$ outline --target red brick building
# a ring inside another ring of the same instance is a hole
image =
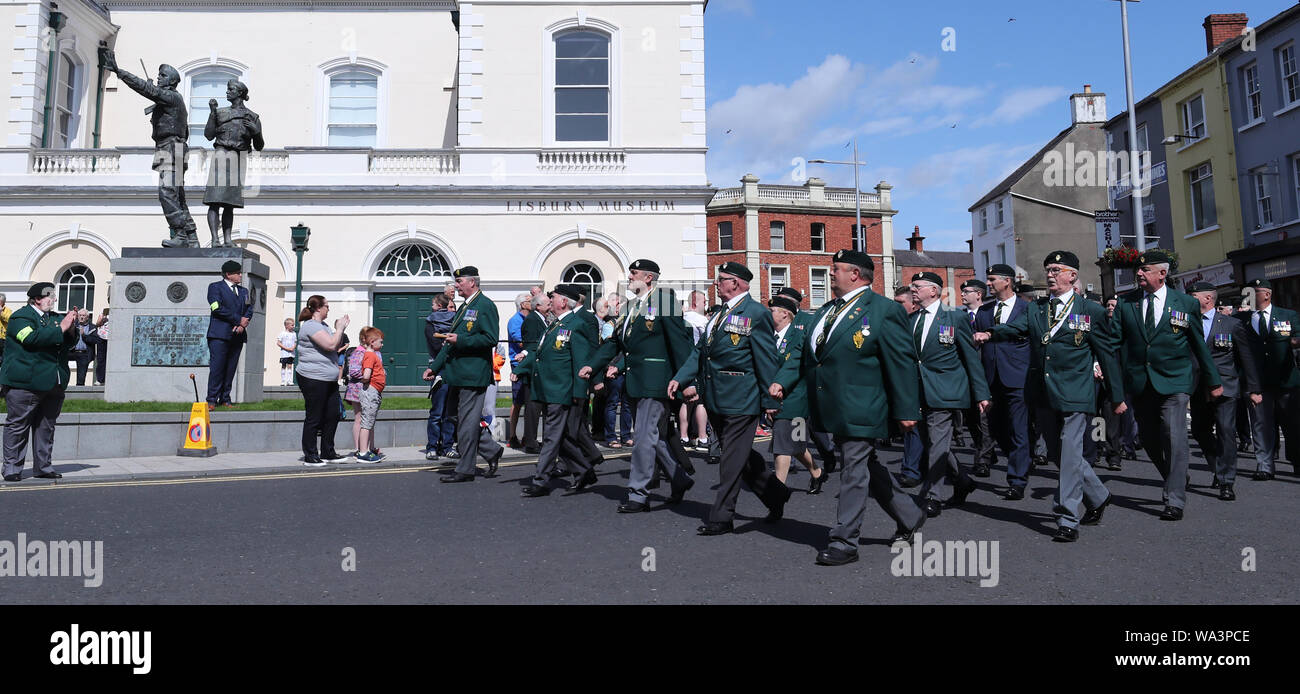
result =
[[[740,188],[720,189],[707,207],[707,253],[711,268],[728,261],[740,262],[756,273],[750,292],[764,301],[782,287],[795,287],[805,296],[804,309],[815,309],[830,298],[829,275],[832,254],[843,248],[865,250],[877,264],[873,290],[883,294],[895,281],[892,233],[894,210],[889,206],[892,186],[882,181],[873,193],[861,192],[862,232],[855,233],[855,194],[851,188],[827,188],[821,179],[811,178],[803,186],[759,185],[757,176],[745,175]]]
[[[917,225],[908,240],[909,250],[898,249],[893,252],[898,269],[899,284],[908,283],[914,274],[922,272],[934,272],[944,279],[944,288],[941,298],[943,302],[956,307],[961,304],[960,285],[967,280],[977,278],[973,262],[973,253],[969,251],[925,251],[923,245],[924,238]]]

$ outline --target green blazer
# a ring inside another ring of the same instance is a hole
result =
[[[462,305],[453,318],[451,332],[458,336],[456,344],[445,343],[430,367],[434,373],[440,373],[446,385],[457,387],[485,387],[493,383],[493,355],[499,335],[498,313],[494,303],[480,292]]]
[[[1300,370],[1297,370],[1292,341],[1300,336],[1300,315],[1295,311],[1273,305],[1271,309],[1268,339],[1264,340],[1255,328],[1255,313],[1243,318],[1247,325],[1247,330],[1252,337],[1265,391],[1275,392],[1281,390],[1300,388]]]
[[[30,305],[25,305],[12,313],[8,325],[3,363],[0,367],[0,385],[31,391],[47,391],[66,387],[69,382],[69,351],[77,341],[76,330],[65,333],[60,329],[61,315],[48,311],[43,317]]]
[[[940,306],[926,336],[922,351],[918,356],[922,404],[933,409],[967,409],[977,402],[991,399],[980,355],[975,347],[967,311]],[[909,317],[909,332],[913,335],[922,314],[918,310]],[[915,348],[915,337],[911,341]]]
[[[906,314],[901,305],[867,288],[842,309],[843,318],[831,332],[820,350],[815,350],[814,332],[834,303],[824,304],[813,317],[805,331],[798,369],[783,368],[777,381],[788,394],[802,381],[806,384],[813,430],[851,438],[883,438],[888,436],[888,420],[915,421],[920,419],[919,380],[915,357],[906,325]]]
[[[776,419],[809,419],[810,413],[806,384],[798,376],[801,365],[804,346],[807,341],[807,326],[811,321],[811,315],[806,318],[800,326],[797,315],[789,326],[783,339],[777,341],[777,351],[779,368],[775,381],[780,382],[784,378],[790,377],[795,383],[792,390],[786,392]]]
[[[627,304],[624,314],[615,325],[613,335],[597,348],[587,365],[593,367],[592,384],[600,382],[608,365],[621,360],[620,370],[625,374],[624,393],[630,398],[638,399],[649,398],[665,399],[669,380],[691,355],[691,331],[684,321],[674,293],[671,289],[657,288],[646,294],[644,307],[633,300]]]
[[[715,332],[712,319],[689,356],[674,377],[683,390],[693,384],[698,388],[708,413],[724,415],[759,415],[764,409],[777,409],[780,404],[768,394],[768,387],[774,380],[777,370],[777,353],[770,310],[746,294],[730,311],[723,309],[725,316]]]
[[[994,340],[1026,339],[1030,347],[1030,356],[1025,385],[1025,400],[1031,408],[1046,408],[1060,412],[1079,412],[1092,414],[1098,411],[1093,366],[1094,361],[1098,363],[1102,371],[1110,403],[1116,403],[1124,400],[1124,387],[1117,355],[1118,345],[1113,322],[1107,317],[1103,306],[1076,295],[1065,322],[1046,345],[1042,337],[1049,334],[1049,298],[1041,298],[1034,302],[1014,320],[993,327],[991,334]]]
[[[587,381],[578,377],[578,371],[587,364],[599,338],[588,320],[576,312],[571,311],[547,328],[538,344],[532,345],[524,359],[520,361],[515,370],[521,378],[530,377],[532,397],[534,401],[567,405],[586,398]]]
[[[1204,384],[1211,389],[1222,384],[1206,344],[1201,335],[1199,302],[1188,294],[1166,287],[1166,298],[1163,313],[1157,317],[1154,332],[1148,336],[1145,329],[1144,303],[1145,292],[1139,289],[1120,298],[1114,315],[1117,333],[1121,346],[1121,361],[1124,366],[1125,392],[1135,396],[1143,392],[1148,384],[1160,395],[1195,392],[1197,375],[1193,360],[1200,365],[1200,370],[1206,377]],[[1178,311],[1187,317],[1186,321],[1173,321],[1171,311]]]

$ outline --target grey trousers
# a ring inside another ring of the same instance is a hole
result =
[[[573,441],[574,431],[582,425],[578,406],[553,403],[544,403],[545,414],[542,446],[533,480],[534,485],[545,486],[558,468],[561,452],[568,460],[568,465],[575,474],[585,474],[591,467],[578,450]]]
[[[492,437],[490,428],[482,425],[482,413],[486,388],[456,387],[458,419],[456,434],[457,444],[461,457],[456,467],[456,473],[472,475],[476,472],[475,460],[480,455],[489,461],[505,452],[502,447]]]
[[[1162,395],[1156,392],[1149,386],[1133,400],[1137,410],[1135,414],[1143,447],[1164,479],[1164,500],[1167,505],[1181,509],[1185,507],[1189,459],[1189,449],[1187,427],[1187,418],[1189,395],[1185,393]]]
[[[942,500],[945,487],[950,487],[958,480],[966,477],[966,473],[961,469],[955,453],[952,450],[954,422],[959,410],[923,408],[923,419],[919,424],[921,428],[920,432],[928,465],[928,469],[919,492],[922,498]]]
[[[1262,403],[1255,407],[1252,422],[1252,431],[1258,472],[1274,472],[1274,464],[1281,455],[1276,434],[1279,424],[1287,443],[1286,458],[1294,466],[1300,466],[1300,414],[1296,414],[1296,407],[1300,407],[1300,390],[1264,391]]]
[[[911,530],[924,521],[924,511],[879,461],[872,439],[837,437],[833,439],[838,447],[841,462],[840,483],[836,523],[830,531],[830,546],[847,551],[856,551],[868,497],[874,498],[900,530]]]
[[[1192,432],[1216,481],[1222,485],[1234,485],[1237,471],[1237,456],[1238,452],[1236,434],[1237,397],[1221,397],[1207,402],[1201,392],[1191,402]]]
[[[648,495],[647,488],[656,474],[656,459],[662,467],[675,486],[684,485],[689,476],[671,453],[668,445],[661,436],[663,420],[666,412],[666,401],[652,398],[636,399],[632,406],[635,413],[634,425],[635,443],[631,455],[627,500],[644,503]]]
[[[992,465],[996,462],[995,443],[994,438],[991,434],[989,414],[992,410],[981,413],[977,403],[963,412],[964,424],[971,433],[973,446],[975,450],[974,462]]]
[[[1054,510],[1059,527],[1077,528],[1081,518],[1080,505],[1090,509],[1098,506],[1109,497],[1109,492],[1083,456],[1083,440],[1088,434],[1088,426],[1091,418],[1088,414],[1077,412],[1061,412],[1041,407],[1036,414],[1038,429],[1044,438],[1048,449],[1048,460],[1057,462],[1060,470],[1057,491],[1054,497]]]
[[[719,491],[707,518],[709,522],[732,523],[742,478],[769,509],[784,503],[790,497],[790,490],[767,468],[766,461],[752,448],[759,415],[721,415],[709,413],[710,423],[721,446],[721,457],[719,467]]]
[[[52,454],[56,422],[64,402],[65,392],[60,388],[48,391],[34,391],[10,388],[5,395],[7,413],[3,443],[3,475],[19,474],[25,462],[25,455],[30,434],[33,456],[33,467],[36,474],[53,473]]]

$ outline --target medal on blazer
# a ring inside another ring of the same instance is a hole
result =
[[[464,318],[466,322],[466,331],[472,331],[473,329],[474,322],[477,316],[477,310],[467,310],[465,314]]]
[[[738,345],[742,335],[749,335],[752,330],[752,323],[751,319],[743,316],[733,316],[727,317],[723,327],[724,331],[729,333],[731,342],[734,347]]]
[[[955,341],[955,328],[951,326],[938,326],[938,337],[940,344],[954,345]]]
[[[1083,314],[1071,314],[1068,318],[1068,329],[1075,331],[1074,340],[1075,347],[1082,346],[1085,338],[1084,333],[1091,330],[1090,316]]]
[[[571,330],[560,329],[562,330],[557,331],[554,346],[555,351],[563,349],[564,345],[568,343],[571,337]]]
[[[1218,348],[1231,349],[1233,346],[1233,336],[1230,334],[1214,334],[1214,346]]]
[[[655,317],[654,310],[654,305],[649,305],[646,309],[644,324],[647,331],[653,331]]]
[[[1271,332],[1282,337],[1290,337],[1292,331],[1292,327],[1290,321],[1271,320]]]
[[[1180,334],[1181,329],[1189,327],[1190,323],[1188,315],[1185,313],[1170,309],[1170,323],[1174,334]]]

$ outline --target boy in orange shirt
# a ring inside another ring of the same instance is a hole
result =
[[[361,330],[360,341],[365,352],[362,358],[362,390],[360,396],[360,417],[361,429],[357,448],[366,452],[357,456],[357,462],[376,463],[386,458],[383,454],[375,451],[373,431],[382,399],[382,392],[386,383],[386,376],[381,358],[378,353],[383,348],[383,333],[377,328],[368,326]]]

